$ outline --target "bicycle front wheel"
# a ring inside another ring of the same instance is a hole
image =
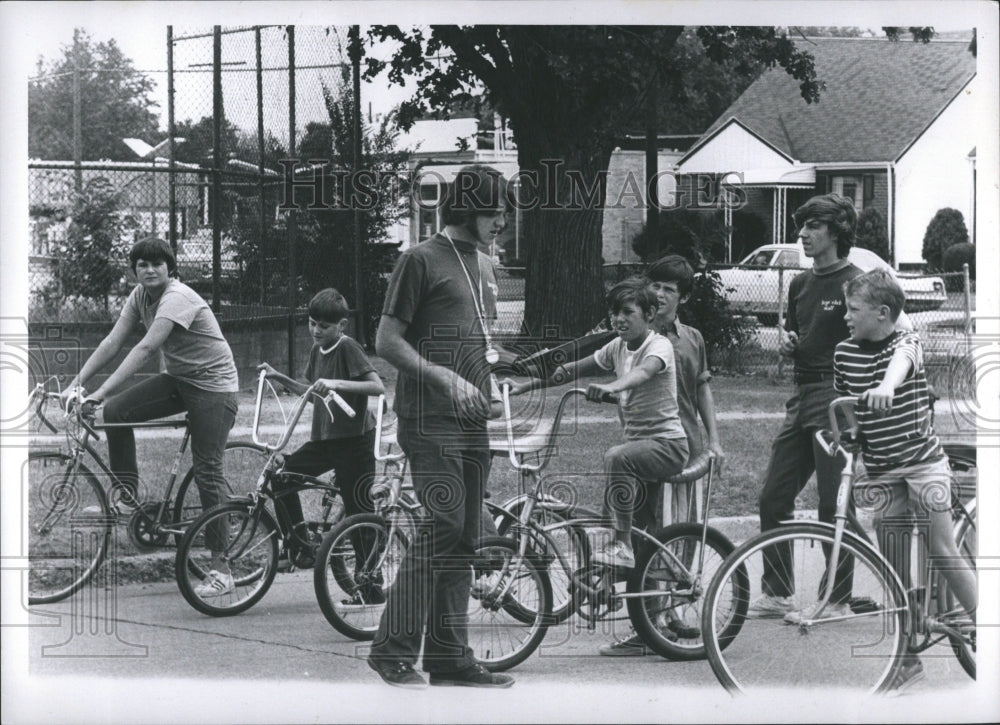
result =
[[[978,547],[977,522],[977,500],[973,499],[964,506],[969,515],[967,519],[963,514],[956,523],[955,532],[956,545],[960,554],[971,567],[975,570]],[[966,635],[948,638],[953,650],[963,669],[970,678],[976,679],[977,672],[976,659],[976,640],[975,631]],[[936,575],[938,583],[938,612],[944,613],[953,611],[962,607],[939,571]]]
[[[230,616],[247,610],[262,598],[273,582],[277,569],[280,534],[276,523],[263,506],[255,506],[247,502],[232,502],[214,508],[200,516],[187,529],[181,539],[175,562],[175,573],[181,593],[191,606],[202,613],[214,616]],[[208,574],[220,560],[229,566],[233,584],[223,590],[205,587]]]
[[[268,456],[264,447],[248,442],[232,441],[227,443],[224,454],[224,469],[227,487],[219,503],[224,505],[231,497],[244,496],[255,490],[260,476],[263,471]],[[172,519],[175,528],[183,530],[203,513],[199,489],[194,479],[194,470],[192,466],[186,473],[177,490]],[[180,534],[176,537],[179,545]]]
[[[547,573],[532,557],[517,557],[517,543],[503,537],[485,537],[479,544],[475,553],[468,616],[468,640],[477,661],[492,672],[510,669],[527,659],[543,640],[551,618],[552,592]],[[518,613],[531,612],[529,623],[512,615],[510,609],[515,602]]]
[[[671,660],[692,660],[705,658],[705,650],[701,627],[705,588],[733,549],[732,543],[716,529],[708,527],[702,547],[703,526],[695,522],[670,525],[655,534],[660,547],[644,542],[627,582],[629,616],[637,632],[646,644],[658,654]],[[737,570],[724,593],[719,596],[720,638],[732,639],[746,615],[748,583],[743,570]]]
[[[871,692],[883,691],[907,645],[907,611],[905,593],[887,563],[856,537],[845,533],[841,546],[842,554],[839,581],[850,593],[850,614],[824,621],[795,625],[786,623],[780,615],[774,618],[753,618],[737,613],[738,634],[727,640],[729,613],[732,608],[732,592],[741,590],[743,582],[749,582],[748,600],[760,596],[765,557],[771,563],[790,549],[785,565],[772,566],[771,586],[788,591],[797,611],[813,605],[826,589],[826,555],[834,540],[834,530],[821,524],[786,524],[756,536],[739,546],[716,573],[707,591],[701,626],[707,655],[717,679],[730,693],[747,693],[788,688],[822,687]],[[740,603],[740,611],[746,612],[748,603]]]
[[[319,547],[314,568],[314,587],[318,602],[325,617],[337,631],[355,640],[368,641],[374,639],[385,605],[387,588],[393,583],[408,544],[405,534],[397,527],[390,528],[382,517],[374,514],[357,514],[344,519],[327,533]]]
[[[74,468],[72,458],[66,454],[53,451],[30,451],[28,461],[26,490],[27,495],[28,553],[28,604],[52,603],[69,597],[90,581],[106,557],[114,520],[109,511],[105,494],[96,477],[81,463]]]

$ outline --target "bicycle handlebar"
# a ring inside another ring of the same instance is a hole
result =
[[[261,370],[258,375],[258,380],[252,429],[252,438],[255,444],[259,445],[270,451],[280,451],[287,445],[310,397],[314,395],[322,401],[332,421],[334,417],[333,413],[329,406],[329,401],[333,401],[346,413],[351,417],[355,417],[356,413],[353,409],[336,391],[330,390],[326,396],[321,395],[314,390],[315,383],[308,388],[296,401],[286,422],[286,427],[278,443],[271,445],[261,441],[258,437],[264,387],[266,380],[267,371]]]
[[[517,470],[539,471],[546,465],[550,454],[546,455],[545,459],[537,464],[527,464],[518,460],[515,450],[515,445],[509,397],[510,385],[505,383],[501,388],[507,437],[508,453],[512,466]],[[542,449],[549,452],[553,450],[553,446],[558,432],[565,407],[570,398],[576,395],[587,396],[587,389],[581,388],[572,388],[563,393],[560,399],[552,425],[548,440]],[[618,403],[618,396],[611,393],[603,393],[599,402],[612,403]]]
[[[851,440],[856,440],[858,435],[859,427],[855,413],[855,409],[859,402],[858,398],[851,396],[843,396],[835,399],[828,405],[828,418],[830,426],[829,431],[819,430],[815,432],[815,439],[820,445],[828,456],[835,457],[840,451],[845,449],[844,443],[844,432],[848,434]],[[837,417],[837,411],[842,413],[847,424],[847,430],[842,433]],[[829,444],[823,434],[828,432],[833,439]]]
[[[399,453],[382,455],[381,448],[384,408],[386,407],[385,394],[380,394],[377,401],[376,425],[375,448],[374,453],[376,461],[396,461],[405,457],[405,453],[399,450]]]

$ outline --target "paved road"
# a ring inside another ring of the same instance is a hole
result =
[[[518,682],[513,690],[496,692],[446,688],[412,692],[385,687],[362,662],[365,648],[332,630],[316,607],[310,573],[281,574],[262,602],[244,614],[229,618],[210,618],[191,610],[172,583],[121,586],[118,590],[89,587],[84,595],[59,604],[32,608],[26,616],[30,627],[5,630],[5,722],[199,721],[204,722],[409,720],[413,721],[598,721],[771,720],[853,720],[863,717],[915,718],[946,701],[966,711],[980,698],[992,705],[949,657],[926,658],[929,677],[916,693],[892,702],[820,697],[814,692],[800,701],[733,702],[716,684],[707,662],[669,662],[656,657],[623,660],[597,657],[597,648],[614,634],[567,625],[549,633],[542,649],[513,672]],[[31,686],[9,687],[17,668],[9,663],[28,664]],[[32,713],[19,709],[12,695]]]

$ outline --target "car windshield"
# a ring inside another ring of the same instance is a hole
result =
[[[762,250],[748,256],[742,263],[743,265],[756,266],[767,266],[774,253],[773,250]]]
[[[780,252],[780,253],[775,261],[775,266],[786,267],[796,267],[800,266],[799,254],[797,250],[785,250]]]

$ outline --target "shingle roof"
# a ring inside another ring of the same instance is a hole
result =
[[[895,161],[975,75],[977,59],[967,50],[968,41],[919,43],[908,40],[893,42],[883,39],[818,38],[799,41],[796,45],[814,55],[817,77],[826,83],[818,103],[808,104],[801,97],[798,83],[778,67],[765,72],[705,131],[704,139],[733,117],[800,162],[844,162]]]

